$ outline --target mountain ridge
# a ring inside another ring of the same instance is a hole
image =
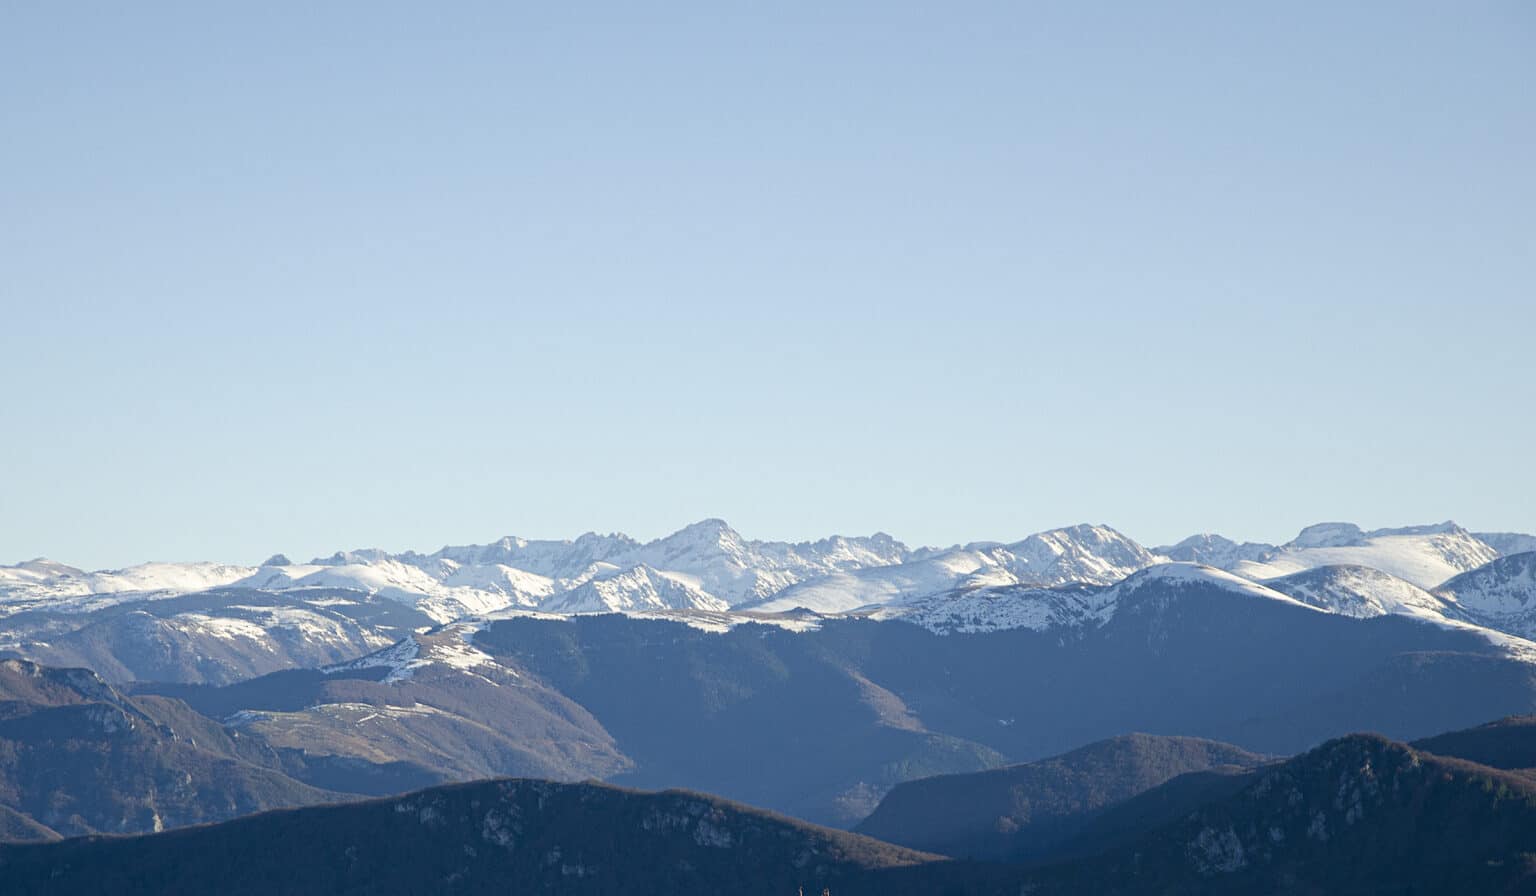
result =
[[[558,542],[507,537],[485,545],[446,546],[430,554],[357,549],[298,565],[279,555],[258,569],[196,564],[155,582],[165,564],[100,575],[38,560],[0,569],[0,653],[55,665],[87,665],[116,681],[159,680],[221,684],[286,668],[312,667],[350,659],[436,625],[525,614],[568,615],[611,613],[677,619],[713,631],[765,621],[804,631],[836,616],[899,617],[943,630],[980,632],[1018,626],[1072,630],[1114,611],[1101,589],[1132,582],[1144,571],[1201,558],[1271,592],[1289,592],[1331,612],[1371,614],[1389,610],[1428,623],[1483,628],[1514,652],[1536,653],[1523,639],[1536,632],[1536,617],[1476,611],[1472,597],[1456,601],[1362,562],[1446,571],[1478,560],[1495,550],[1452,522],[1366,531],[1350,523],[1324,523],[1309,527],[1286,545],[1260,550],[1213,536],[1196,536],[1157,554],[1108,526],[1083,524],[1036,533],[1016,542],[976,542],[945,549],[911,548],[884,534],[791,543],[747,540],[723,521],[709,518],[652,541],[591,533]],[[234,582],[188,594],[168,586],[197,587],[233,578]],[[109,590],[167,585],[154,591]],[[1299,570],[1270,578],[1281,566]]]

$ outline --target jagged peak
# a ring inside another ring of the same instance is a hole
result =
[[[730,544],[741,544],[744,540],[741,535],[722,519],[716,518],[707,518],[688,525],[665,537],[657,540],[652,544],[664,545],[695,544],[713,546],[724,546]]]
[[[1032,540],[1068,537],[1075,539],[1116,540],[1131,541],[1133,540],[1108,524],[1084,522],[1042,530],[1031,534],[1020,540],[1022,542]]]

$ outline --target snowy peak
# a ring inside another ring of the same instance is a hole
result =
[[[744,539],[722,519],[708,518],[689,525],[672,534],[652,543],[651,547],[667,552],[685,553],[698,550],[717,551],[739,555],[744,552]]]
[[[1352,565],[1338,565],[1321,567],[1270,580],[1264,584],[1304,603],[1332,612],[1357,618],[1370,618],[1386,615],[1404,615],[1439,621],[1457,618],[1456,610],[1440,598],[1411,583],[1374,568]]]
[[[87,575],[86,571],[55,561],[40,557],[11,566],[0,567],[0,576],[16,580],[43,581],[62,578],[83,577]]]
[[[721,612],[729,609],[729,605],[679,575],[667,573],[645,566],[638,566],[601,578],[594,578],[545,602],[540,609],[546,612],[573,614],[669,610],[697,610]]]
[[[604,562],[637,549],[639,544],[627,536],[620,534],[600,535],[589,531],[573,540],[531,540],[509,535],[487,545],[446,546],[430,556],[435,559],[447,559],[464,566],[500,565],[518,569],[551,579],[567,579],[575,577],[594,564]]]
[[[1363,544],[1367,535],[1358,526],[1352,523],[1336,522],[1328,522],[1311,525],[1303,529],[1286,547],[1297,549],[1350,546]]]
[[[1383,528],[1367,533],[1368,537],[1376,537],[1400,535],[1470,535],[1470,533],[1453,521],[1446,521],[1441,523],[1393,528]]]
[[[765,598],[799,582],[838,571],[888,565],[905,561],[910,551],[892,538],[856,538],[836,537],[814,542],[790,543],[745,540],[722,520],[707,519],[640,548],[630,560],[653,567],[686,574],[696,579],[701,588],[732,605]]]
[[[1437,614],[1460,618],[1495,610],[1470,608],[1427,592],[1446,580],[1495,560],[1501,551],[1451,522],[1369,531],[1347,522],[1317,523],[1283,546],[1237,542],[1212,534],[1193,536],[1170,547],[1150,550],[1107,525],[1083,524],[1042,531],[1012,542],[978,542],[961,547],[912,549],[886,534],[796,542],[749,540],[723,520],[710,517],[646,543],[622,534],[587,533],[570,540],[534,540],[509,535],[487,544],[447,546],[429,554],[357,548],[298,565],[277,554],[258,568],[207,563],[149,564],[122,570],[88,572],[42,559],[0,569],[0,616],[32,609],[71,613],[99,610],[116,604],[234,586],[306,600],[340,588],[352,606],[401,604],[439,624],[504,612],[675,614],[779,613],[802,607],[820,614],[840,614],[974,591],[971,610],[1013,606],[1021,596],[1066,585],[1111,586],[1127,580],[1126,594],[1156,577],[1194,576],[1166,566],[1170,560],[1218,567],[1255,581],[1287,578],[1276,586],[1307,604],[1350,615]],[[1030,597],[1049,618],[1074,618],[1094,612],[1057,595]],[[1521,545],[1528,536],[1500,535],[1501,546]],[[265,624],[242,616],[244,634]],[[1524,618],[1499,623],[1526,631]],[[1298,574],[1325,567],[1330,571],[1309,577]]]
[[[1246,577],[1261,580],[1275,578],[1323,566],[1367,566],[1383,571],[1425,589],[1433,588],[1454,575],[1479,567],[1496,558],[1496,551],[1453,522],[1365,532],[1349,523],[1329,523],[1308,527],[1294,540],[1261,559],[1240,561],[1229,568]]]
[[[313,589],[342,589],[413,606],[439,623],[504,609],[551,607],[677,609],[714,610],[770,595],[798,582],[830,573],[901,563],[911,551],[886,534],[861,539],[839,536],[799,544],[747,540],[720,519],[706,519],[646,544],[621,534],[601,535],[589,532],[573,540],[531,540],[508,535],[488,545],[447,546],[429,555],[408,551],[397,555],[375,548],[341,551],[300,565],[279,554],[257,568],[201,564],[150,564],[125,570],[91,573],[43,560],[0,569],[0,614],[36,606],[88,608],[81,598],[97,594],[113,595],[98,601],[139,599],[149,593],[180,594],[230,585],[274,592]]]
[[[623,535],[598,535],[589,533],[571,541],[533,541],[508,537],[491,545],[447,547],[432,555],[468,565],[501,564],[555,580],[555,593],[582,587],[594,577],[608,577],[612,571],[644,567],[678,576],[715,599],[733,605],[764,597],[802,580],[835,571],[899,563],[910,553],[906,547],[885,534],[862,539],[836,536],[815,542],[795,543],[748,540],[722,520],[712,518],[696,522],[662,538],[643,544]]]
[[[251,574],[253,568],[210,562],[165,563],[153,562],[119,569],[88,572],[53,561],[38,559],[13,566],[0,567],[0,615],[69,600],[83,606],[105,606],[122,601],[121,595],[167,595],[212,589],[228,585]]]
[[[1536,535],[1522,533],[1502,532],[1480,532],[1475,534],[1477,538],[1492,547],[1502,556],[1536,551]]]
[[[345,551],[338,551],[329,557],[313,559],[309,565],[332,566],[359,565],[374,565],[395,559],[388,552],[377,548],[369,548]]]
[[[1391,536],[1424,536],[1447,535],[1470,536],[1468,532],[1453,521],[1446,521],[1441,523],[1393,528],[1384,528],[1366,532],[1353,523],[1333,522],[1316,524],[1306,527],[1285,548],[1340,547],[1366,545],[1373,539]]]
[[[1164,607],[1187,593],[1212,590],[1241,599],[1257,599],[1301,606],[1289,596],[1224,571],[1195,564],[1174,562],[1152,565],[1111,586],[1069,585],[1047,588],[1016,585],[952,591],[946,594],[930,595],[892,604],[874,613],[877,618],[893,618],[919,625],[941,634],[978,632],[1023,628],[1038,631],[1094,629],[1107,623],[1122,611],[1145,612]]]
[[[1528,552],[1498,558],[1479,568],[1454,577],[1435,590],[1436,596],[1452,604],[1480,624],[1525,638],[1536,638],[1536,552]]]
[[[1019,585],[1039,588],[1073,583],[1109,585],[1162,560],[1111,527],[1085,524],[1037,533],[1012,544],[978,543],[924,555],[906,562],[830,574],[794,585],[742,607],[780,613],[800,606],[822,613],[837,613],[962,590]]]
[[[1006,548],[1011,557],[1004,565],[1023,583],[1045,585],[1075,582],[1110,584],[1162,560],[1131,539],[1108,526],[1083,524],[1037,533]]]
[[[353,562],[341,564],[315,564],[263,567],[235,584],[247,587],[276,592],[324,588],[348,590],[412,606],[439,622],[448,622],[466,615],[482,613],[508,606],[531,606],[551,592],[549,583],[534,576],[506,573],[495,567],[464,571],[455,564],[433,563],[428,569],[387,556],[371,557],[349,554]]]
[[[1193,563],[1171,562],[1148,567],[1128,577],[1115,587],[1118,602],[1153,588],[1160,591],[1196,588],[1213,588],[1241,597],[1256,598],[1290,604],[1301,603],[1287,595],[1246,578],[1212,567]]]
[[[1153,548],[1153,552],[1176,561],[1199,563],[1220,568],[1227,568],[1239,562],[1262,560],[1277,549],[1275,545],[1249,542],[1240,543],[1216,534],[1204,533],[1191,536],[1174,545]]]
[[[1503,552],[1451,521],[1439,523],[1366,531],[1351,522],[1327,522],[1308,526],[1287,544],[1276,546],[1260,543],[1239,543],[1215,534],[1197,535],[1154,551],[1175,560],[1205,563],[1259,580],[1274,578],[1324,566],[1360,566],[1377,568],[1423,589],[1432,588],[1449,577],[1480,566]],[[1505,535],[1508,545],[1518,545],[1525,536]]]

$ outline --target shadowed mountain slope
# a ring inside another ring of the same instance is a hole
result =
[[[0,805],[11,810],[1,821],[7,836],[46,837],[49,831],[70,835],[98,832],[137,832],[226,819],[270,808],[338,800],[342,796],[306,785],[284,773],[279,756],[264,744],[227,731],[177,701],[154,697],[129,699],[84,669],[52,669],[17,660],[0,661]]]

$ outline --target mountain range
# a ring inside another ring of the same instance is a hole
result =
[[[1466,625],[1432,624],[1396,613],[1365,618],[1326,611],[1228,573],[1187,563],[1150,566],[1113,586],[987,589],[1007,627],[919,625],[864,616],[800,618],[804,627],[746,621],[717,629],[685,621],[621,615],[522,615],[439,626],[353,660],[215,684],[136,681],[113,687],[131,701],[155,700],[277,758],[263,762],[305,786],[335,793],[384,795],[431,784],[506,775],[574,781],[597,778],[636,787],[702,790],[823,824],[856,825],[898,784],[925,776],[983,771],[1046,757],[1129,731],[1172,732],[1231,743],[1255,754],[1286,754],[1360,728],[1411,739],[1501,716],[1536,713],[1536,667],[1519,640]],[[52,743],[42,740],[27,748],[44,755]]]
[[[1536,536],[1508,533],[1475,535],[1452,523],[1366,531],[1348,523],[1310,525],[1286,545],[1236,543],[1217,535],[1197,535],[1171,546],[1147,548],[1108,526],[1085,524],[1037,533],[1015,542],[978,542],[946,548],[910,548],[885,534],[854,538],[837,536],[801,543],[748,540],[719,519],[708,519],[646,544],[620,534],[587,534],[565,542],[506,537],[485,545],[447,546],[429,554],[363,549],[342,551],[298,565],[277,554],[255,567],[209,562],[146,564],[125,569],[88,572],[43,558],[0,569],[0,607],[7,615],[26,610],[68,609],[84,612],[127,601],[233,587],[275,593],[330,589],[355,591],[410,604],[441,624],[468,615],[518,608],[574,612],[743,608],[790,609],[793,602],[820,612],[836,612],[959,588],[1021,584],[1049,587],[1069,583],[1111,584],[1140,569],[1169,560],[1202,563],[1260,581],[1320,566],[1352,565],[1376,568],[1427,590],[1500,556],[1536,550]]]
[[[1438,624],[1471,626],[1522,639],[1536,633],[1531,556],[1508,552],[1536,543],[1534,537],[1511,533],[1473,534],[1452,523],[1370,531],[1342,522],[1311,525],[1286,545],[1239,544],[1215,535],[1196,535],[1174,545],[1146,548],[1106,525],[1080,525],[1030,535],[1017,541],[912,549],[883,534],[795,543],[748,540],[720,520],[705,520],[651,542],[591,533],[564,542],[507,537],[488,544],[444,547],[430,554],[353,549],[298,565],[277,554],[256,567],[214,563],[153,563],[122,570],[87,572],[43,559],[0,568],[0,655],[97,670],[109,679],[227,683],[282,669],[313,667],[350,659],[436,625],[530,614],[570,615],[608,613],[678,619],[715,630],[751,621],[805,628],[811,616],[864,615],[940,626],[1009,627],[1025,593],[1038,593],[1029,613],[1088,613],[1071,589],[1110,588],[1142,569],[1175,561],[1219,568],[1326,610],[1359,616],[1401,614]]]
[[[1008,542],[913,550],[884,535],[793,544],[750,541],[713,518],[647,544],[617,534],[548,542],[514,538],[423,554],[352,550],[298,565],[278,555],[255,567],[165,563],[91,574],[42,560],[0,569],[0,649],[16,682],[47,675],[90,684],[70,699],[16,692],[0,728],[14,788],[0,792],[0,829],[18,837],[149,831],[287,805],[315,804],[498,776],[697,789],[826,825],[856,826],[907,781],[1035,763],[1126,732],[1158,732],[1231,744],[1248,755],[1286,755],[1359,729],[1407,740],[1536,709],[1536,555],[1513,533],[1476,535],[1450,523],[1367,532],[1349,524],[1311,526],[1285,546],[1243,545],[1209,534],[1149,550],[1108,526],[1072,526]],[[175,766],[235,768],[239,791],[169,784]],[[35,763],[55,754],[72,756],[71,777],[35,779]],[[74,787],[89,780],[154,782],[137,801],[107,787]]]

